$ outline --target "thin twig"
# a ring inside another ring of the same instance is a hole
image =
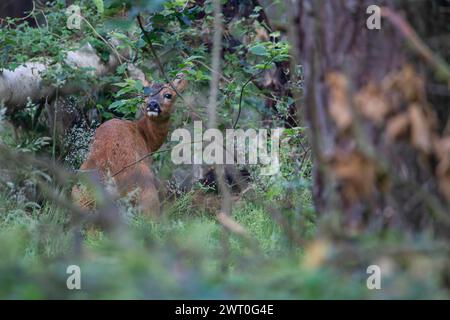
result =
[[[198,143],[200,142],[201,143],[203,141],[194,141],[192,142],[185,142],[187,143],[178,144],[175,146],[169,147],[164,149],[160,149],[146,154],[137,160],[123,167],[123,168],[111,175],[111,179],[112,178],[118,175],[127,169],[141,162],[151,156],[155,154],[157,154],[170,151],[174,149],[176,147],[181,145]],[[82,171],[80,170],[79,170],[80,172]]]
[[[138,22],[138,24],[143,34],[145,40],[147,44],[148,44],[148,48],[155,61],[160,72],[164,78],[165,80],[175,92],[183,101],[183,102],[187,103],[185,99],[183,97],[177,90],[167,75],[164,70],[164,68],[154,48],[153,43],[148,33],[145,29],[143,24],[141,15],[139,13],[136,18]],[[144,48],[146,51],[147,47]]]
[[[251,76],[244,84],[241,89],[239,100],[238,109],[238,114],[233,125],[233,129],[236,129],[236,126],[239,120],[241,114],[242,104],[243,94],[246,86],[251,82],[258,76],[261,74],[265,71],[266,71],[266,67],[273,61],[273,58],[271,58],[264,66],[264,68],[259,72]]]
[[[386,17],[392,24],[400,30],[403,35],[412,45],[415,50],[429,63],[433,66],[437,74],[445,78],[445,80],[450,81],[450,68],[444,60],[439,56],[434,54],[432,51],[420,38],[408,22],[404,20],[401,16],[389,8],[383,7],[381,11],[382,16]]]
[[[52,160],[55,165],[56,158],[55,160],[56,154],[56,135],[57,109],[58,95],[59,91],[59,87],[57,87],[56,90],[54,105],[53,116],[53,125],[52,136],[53,140],[52,153]]]
[[[192,60],[193,63],[197,63],[201,65],[207,69],[212,73],[216,72],[213,69],[203,62],[199,60]],[[231,80],[229,79],[221,73],[220,72],[220,77],[228,83],[231,84],[234,80],[235,79]],[[190,56],[186,53],[187,52],[182,51],[181,50],[181,54],[186,58]]]
[[[36,8],[35,5],[35,1],[33,1],[32,4],[33,4],[33,8],[32,9],[27,16],[20,18],[15,18],[19,21],[23,21],[27,19],[32,16]]]
[[[81,17],[87,24],[92,30],[96,36],[102,40],[103,42],[109,46],[116,56],[120,64],[124,63],[123,62],[122,59],[123,59],[127,61],[129,60],[120,55],[116,48],[103,37],[98,33],[94,27],[90,24],[88,20],[83,17]]]
[[[217,111],[221,65],[222,36],[223,34],[221,4],[220,0],[213,0],[214,16],[214,30],[213,37],[212,60],[211,66],[213,71],[210,83],[210,89],[208,107],[208,128],[217,128]],[[225,221],[229,222],[229,218],[231,217],[231,196],[224,177],[224,166],[219,164],[215,164],[215,169],[218,188],[221,195],[221,210],[217,214],[217,219],[223,223]],[[228,257],[230,249],[229,246],[229,229],[225,227],[221,239],[223,251],[222,269],[224,272],[228,270]]]
[[[156,64],[161,74],[165,79],[166,83],[170,83],[170,81],[166,73],[165,74],[164,68],[162,65],[154,48],[153,43],[150,37],[144,27],[141,15],[139,13],[136,18],[138,22],[138,24],[141,30],[144,37],[145,42],[148,44],[148,48],[155,61]],[[144,49],[147,50],[146,46]]]

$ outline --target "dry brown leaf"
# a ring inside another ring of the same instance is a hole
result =
[[[248,231],[241,225],[233,219],[223,212],[219,212],[217,215],[218,220],[225,228],[233,233],[243,236],[247,236],[248,235]]]
[[[326,81],[330,88],[330,98],[329,111],[331,116],[335,122],[337,126],[340,131],[344,131],[350,127],[353,117],[349,102],[348,95],[348,86],[349,88],[348,80],[344,74],[337,72],[332,72],[327,74]]]
[[[409,108],[409,114],[411,125],[411,142],[417,149],[426,154],[430,154],[432,149],[431,128],[430,124],[426,115],[419,104],[413,103]]]
[[[278,80],[276,77],[276,69],[270,69],[272,70],[267,70],[264,74],[264,81],[263,86],[266,87],[272,87],[277,86],[278,82]]]
[[[341,186],[343,195],[347,201],[352,202],[365,199],[370,197],[375,189],[376,175],[376,167],[373,161],[358,151],[352,151],[350,152],[341,152],[335,155],[331,162],[331,167],[336,178]]]
[[[256,33],[256,39],[259,41],[269,41],[269,35],[266,29],[261,27],[255,29]]]
[[[446,174],[439,177],[438,176],[439,185],[439,189],[443,195],[444,195],[448,202],[449,200],[450,202],[450,171],[446,171],[448,172]]]
[[[330,244],[324,240],[320,239],[313,242],[306,247],[304,258],[302,259],[303,265],[306,269],[313,270],[321,266],[325,261],[330,251]]]
[[[401,88],[406,100],[411,101],[416,101],[420,102],[424,101],[425,97],[424,80],[416,73],[414,69],[411,65],[406,65],[402,72],[403,79],[400,79]]]
[[[450,136],[445,136],[447,137],[438,138],[434,140],[434,144],[433,145],[435,154],[439,160],[444,161],[442,160],[448,161],[449,166],[450,164]]]
[[[415,72],[414,68],[410,65],[405,65],[401,71],[390,75],[383,80],[385,88],[391,90],[398,90],[406,101],[414,102],[421,102],[425,101],[425,95],[424,82],[422,78]]]
[[[390,141],[397,141],[403,137],[406,136],[410,127],[410,120],[409,113],[402,113],[393,117],[389,120],[387,125],[386,132],[387,136]]]
[[[391,112],[391,108],[381,88],[377,86],[373,83],[369,83],[369,84],[357,93],[355,97],[355,104],[358,110],[362,114],[368,119],[373,121],[377,124],[381,124],[385,120],[386,116]]]
[[[439,188],[442,193],[446,198],[446,199],[450,201],[450,135],[436,140],[434,144],[434,149],[436,156],[438,160],[438,164],[436,168],[436,175],[438,180]]]

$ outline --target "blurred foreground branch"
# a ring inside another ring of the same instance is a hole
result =
[[[435,70],[437,75],[448,81],[448,85],[450,86],[450,68],[446,62],[439,56],[432,51],[420,38],[409,23],[404,19],[400,15],[389,8],[383,6],[382,11],[382,15],[388,19],[395,27],[399,29],[405,38],[410,42],[413,47],[426,61],[432,65]]]

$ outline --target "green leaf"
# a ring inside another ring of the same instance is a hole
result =
[[[134,84],[134,89],[138,92],[144,91],[143,90],[143,85],[141,80],[137,80]]]
[[[124,100],[120,100],[116,101],[110,104],[109,107],[111,109],[117,109],[123,107],[126,103],[126,101]]]
[[[186,59],[185,58],[185,62],[187,62],[197,60],[202,60],[205,58],[202,56],[198,55],[194,55],[192,56],[191,56]]]
[[[262,7],[260,6],[255,6],[254,8],[254,12],[260,12],[262,9]]]
[[[112,85],[123,88],[124,87],[125,87],[129,84],[125,82],[121,82],[119,83],[113,83]]]
[[[133,88],[131,87],[124,87],[124,88],[120,90],[116,93],[115,97],[120,97],[125,94],[128,93],[132,92],[133,90]]]
[[[290,55],[288,54],[280,54],[276,56],[275,56],[273,60],[273,61],[278,62],[288,61],[290,59]]]
[[[270,33],[270,37],[277,38],[279,38],[281,35],[282,34],[278,31]]]
[[[93,0],[93,2],[97,9],[98,13],[102,15],[104,12],[104,5],[103,0]]]
[[[117,74],[124,74],[127,68],[127,64],[125,63],[121,64],[119,67],[118,66],[116,70]]]
[[[112,36],[117,39],[120,40],[129,42],[129,36],[126,35],[122,33],[118,32],[112,32],[111,35]]]
[[[268,54],[267,50],[264,46],[259,44],[260,45],[256,45],[250,48],[250,52],[256,55],[262,56],[266,56]]]

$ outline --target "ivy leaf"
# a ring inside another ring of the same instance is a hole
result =
[[[256,45],[250,48],[250,52],[256,55],[263,56],[267,56],[268,53],[266,48],[265,47],[265,46],[258,44],[260,45]]]

